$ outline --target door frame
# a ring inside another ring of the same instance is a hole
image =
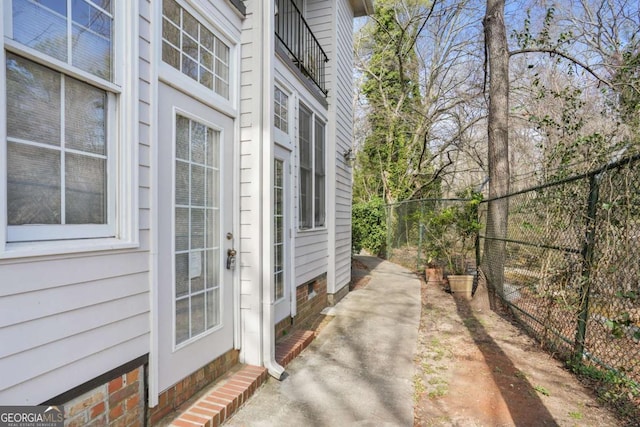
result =
[[[154,360],[157,370],[154,370],[157,391],[162,392],[176,378],[185,373],[189,375],[200,367],[194,365],[166,373],[160,372],[160,368],[175,359],[187,357],[190,351],[201,355],[200,362],[206,364],[230,350],[237,349],[240,334],[239,277],[239,255],[236,261],[236,271],[227,274],[222,261],[220,265],[220,279],[226,289],[220,291],[221,324],[181,343],[175,341],[175,193],[175,119],[177,114],[202,123],[220,132],[221,167],[224,163],[225,155],[222,148],[226,138],[229,159],[226,165],[227,171],[222,170],[219,180],[220,188],[229,185],[234,189],[229,203],[225,203],[224,192],[220,193],[220,209],[231,204],[225,211],[229,224],[227,228],[222,215],[219,229],[220,259],[226,256],[226,250],[232,247],[237,250],[240,243],[238,216],[239,196],[237,192],[239,173],[236,165],[238,154],[237,142],[238,128],[237,119],[210,105],[169,83],[161,81],[158,88],[159,99],[170,96],[171,101],[158,106],[159,125],[170,116],[171,132],[159,133],[157,140],[162,149],[158,149],[156,161],[158,168],[166,169],[169,162],[170,166],[164,177],[159,176],[156,182],[157,189],[164,188],[164,195],[156,197],[154,208],[164,212],[158,213],[156,221],[155,247],[158,260],[156,268],[170,269],[171,273],[169,278],[163,277],[157,270],[154,284],[155,300],[153,323],[156,337],[155,356],[151,355],[149,360]],[[217,333],[224,341],[224,350],[214,356],[204,356],[213,353],[206,350],[216,338],[210,336]],[[167,286],[171,287],[170,294],[172,314],[164,312],[168,306]],[[169,267],[160,265],[168,258],[172,261]],[[229,242],[224,235],[229,231],[234,235]],[[171,327],[168,327],[166,317],[170,317]],[[171,350],[167,353],[168,345],[166,341],[170,341]],[[225,321],[230,329],[225,332]],[[172,191],[167,191],[167,181]],[[215,120],[211,113],[218,115]],[[228,282],[222,278],[228,276]]]

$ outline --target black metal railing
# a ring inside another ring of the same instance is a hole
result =
[[[328,62],[328,58],[303,16],[301,12],[292,0],[277,0],[276,4],[275,27],[276,37],[287,52],[294,65],[316,85],[326,97],[327,91],[325,81],[325,63]]]

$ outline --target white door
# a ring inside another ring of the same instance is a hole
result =
[[[159,391],[165,389],[231,349],[234,344],[233,265],[228,265],[228,252],[234,249],[233,224],[233,119],[160,82],[159,95],[159,207],[159,238],[158,343]]]
[[[291,255],[290,232],[291,225],[290,204],[290,169],[289,164],[290,152],[278,146],[276,146],[273,169],[273,198],[274,202],[273,221],[273,258],[274,272],[272,282],[274,287],[275,323],[279,322],[291,314],[292,297],[291,286],[292,275],[290,259]]]

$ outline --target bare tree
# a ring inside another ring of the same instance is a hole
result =
[[[500,306],[500,296],[504,295],[503,289],[508,213],[508,199],[504,197],[509,193],[510,180],[509,159],[509,54],[504,17],[505,0],[488,0],[484,21],[488,79],[489,107],[487,139],[488,149],[489,197],[483,259],[479,269],[486,279],[480,281],[481,285],[486,284],[490,307],[495,310]],[[476,295],[482,296],[477,290]]]

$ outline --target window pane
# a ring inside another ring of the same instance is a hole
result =
[[[189,320],[189,297],[176,301],[176,343],[180,343],[189,339],[189,333],[190,329]]]
[[[186,55],[182,53],[182,72],[186,75],[190,77],[195,80],[197,80],[198,67],[197,63]]]
[[[96,76],[101,77],[107,80],[112,80],[112,68],[111,37],[107,38],[91,32],[85,28],[74,25],[72,30],[73,42],[72,47],[73,65]]]
[[[313,223],[312,214],[313,193],[312,178],[311,123],[312,117],[311,112],[301,106],[299,116],[299,141],[300,163],[299,214],[300,229],[311,228]]]
[[[106,155],[106,92],[71,78],[65,78],[65,123],[66,147],[97,154]]]
[[[315,183],[315,226],[324,226],[325,220],[325,182],[324,175],[320,176],[316,176]]]
[[[204,167],[193,165],[191,167],[191,206],[205,206],[205,171]]]
[[[187,34],[188,34],[192,37],[197,40],[198,38],[198,21],[189,13],[183,10],[183,27]]]
[[[204,256],[205,252],[201,251],[194,251],[189,254],[190,262],[190,268],[191,286],[190,290],[191,294],[204,290],[205,277],[205,273],[204,266],[205,261]]]
[[[183,35],[182,40],[182,49],[185,54],[189,55],[190,58],[194,59],[198,59],[198,45],[196,40],[187,35]]]
[[[314,180],[315,185],[314,192],[314,226],[324,226],[325,220],[325,151],[324,147],[325,141],[325,129],[324,124],[318,120],[315,121],[315,130],[314,147],[315,145]]]
[[[8,142],[7,147],[7,209],[9,225],[36,224],[61,224],[60,151],[52,150]]]
[[[200,41],[203,46],[207,49],[212,52],[214,51],[214,40],[215,38],[211,32],[207,29],[203,27],[201,27]]]
[[[275,94],[274,107],[274,111],[275,127],[285,132],[288,132],[288,97],[283,91],[276,87],[274,92]]]
[[[219,214],[218,210],[207,209],[206,214],[206,229],[207,239],[205,243],[207,248],[214,248],[219,246]]]
[[[206,292],[207,321],[207,329],[212,328],[220,324],[220,313],[219,290],[217,289]]]
[[[170,46],[167,42],[163,41],[162,46],[162,60],[177,69],[180,69],[180,54],[178,50]]]
[[[204,209],[197,209],[191,208],[191,249],[200,249],[204,247]]]
[[[207,165],[218,168],[219,164],[219,132],[215,131],[211,129],[208,129],[207,134],[207,146],[206,150],[207,154]]]
[[[176,119],[176,155],[179,159],[188,160],[190,159],[189,148],[190,143],[189,138],[189,119],[179,116]]]
[[[207,169],[207,196],[206,205],[209,207],[215,208],[219,207],[219,171],[212,169]]]
[[[209,89],[213,89],[213,74],[205,69],[205,68],[201,67],[200,70],[200,83]]]
[[[110,40],[111,38],[112,18],[104,12],[88,3],[84,0],[72,0],[72,21],[84,30],[89,31],[101,36],[105,39]]]
[[[163,18],[162,35],[163,39],[167,41],[176,47],[180,46],[180,29],[173,24],[165,18],[164,20]]]
[[[194,336],[204,332],[205,328],[205,298],[204,294],[199,294],[191,298],[191,335]]]
[[[53,0],[45,1],[40,4],[26,0],[13,0],[13,34],[14,40],[67,63],[67,17],[66,2]]]
[[[198,123],[194,121],[191,128],[191,161],[197,163],[204,164],[205,162],[206,127],[202,124]]]
[[[7,52],[7,136],[59,146],[61,133],[60,129],[61,83],[60,75],[49,69]]]
[[[189,164],[182,161],[176,161],[175,192],[175,201],[177,205],[189,205]]]
[[[175,208],[175,251],[184,251],[189,249],[189,221],[190,217],[188,208]]]
[[[168,18],[177,25],[180,25],[180,13],[181,7],[173,0],[163,0],[163,15]]]
[[[210,289],[218,287],[220,282],[219,275],[219,254],[219,249],[206,251],[207,273],[207,280],[206,287]]]
[[[107,220],[106,203],[106,159],[67,153],[65,159],[65,175],[66,189],[65,194],[66,224],[106,224]]]
[[[189,256],[186,252],[182,254],[176,254],[175,258],[176,268],[175,266],[176,272],[175,271],[176,278],[176,285],[175,289],[176,297],[180,297],[189,294]]]

